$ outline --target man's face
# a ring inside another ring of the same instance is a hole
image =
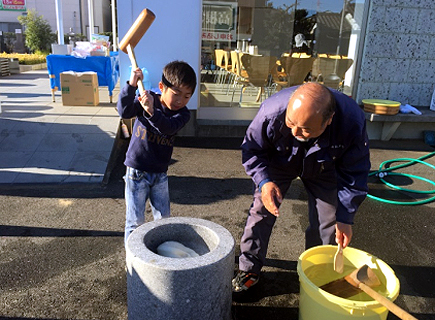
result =
[[[286,125],[290,128],[294,137],[298,140],[302,142],[306,142],[310,139],[319,137],[325,130],[327,126],[331,123],[332,117],[324,123],[323,118],[321,111],[320,113],[317,108],[315,108],[311,105],[303,105],[304,100],[300,98],[292,98],[289,103],[289,107],[287,109],[285,121]]]

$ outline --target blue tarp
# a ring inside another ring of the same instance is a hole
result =
[[[65,55],[55,55],[51,54],[46,57],[48,71],[50,78],[50,84],[52,91],[56,88],[60,91],[60,73],[67,71],[81,72],[92,71],[96,72],[98,76],[98,86],[107,86],[109,91],[109,96],[112,96],[112,92],[119,78],[119,59],[118,52],[111,52],[110,57],[96,56],[89,56],[85,58],[81,58]]]

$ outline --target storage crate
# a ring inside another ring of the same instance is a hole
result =
[[[5,58],[0,58],[0,76],[8,76],[10,75],[9,60]]]

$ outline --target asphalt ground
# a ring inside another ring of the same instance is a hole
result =
[[[103,319],[127,319],[125,253],[123,245],[124,205],[122,177],[125,169],[122,162],[127,140],[119,140],[119,151],[108,184],[93,183],[0,185],[0,319],[74,320]],[[413,206],[388,204],[368,198],[362,205],[355,219],[354,236],[351,245],[378,257],[390,265],[400,280],[401,290],[395,303],[421,320],[435,319],[435,248],[434,203]],[[240,139],[186,138],[177,137],[169,176],[172,216],[186,216],[210,220],[227,228],[236,240],[236,257],[239,252],[238,246],[251,199],[252,184],[241,164]],[[260,281],[249,294],[235,296],[232,308],[232,320],[281,319],[298,319],[299,283],[296,269],[298,257],[304,250],[304,231],[307,226],[307,196],[300,181],[296,180],[286,196],[270,242],[266,264]],[[381,142],[371,141],[372,169],[376,169],[382,161],[405,157],[418,158],[435,150],[421,141],[397,141]],[[370,178],[370,192],[386,198],[400,200],[420,199],[431,195],[412,195],[407,192],[392,191],[375,179]],[[435,181],[435,171],[423,165],[414,165],[400,170]],[[402,187],[434,189],[426,183],[403,177],[387,177]],[[425,161],[435,166],[435,156]],[[390,313],[387,320],[398,319]],[[148,209],[147,219],[152,218]]]

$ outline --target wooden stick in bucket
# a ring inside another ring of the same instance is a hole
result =
[[[334,295],[344,298],[348,298],[357,294],[363,291],[375,300],[380,303],[399,318],[405,320],[419,320],[414,317],[385,297],[374,290],[372,288],[380,285],[381,283],[379,279],[370,267],[364,265],[343,278],[335,280],[320,287],[322,289]]]

